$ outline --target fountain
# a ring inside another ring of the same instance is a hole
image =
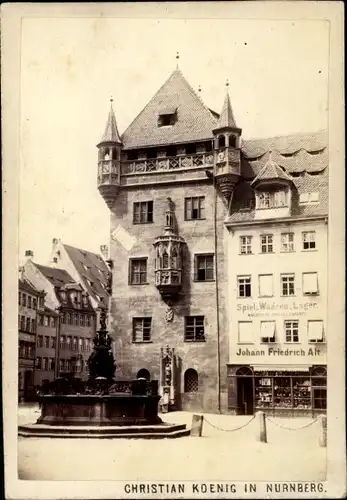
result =
[[[158,381],[142,379],[132,380],[114,380],[115,364],[111,348],[112,340],[106,329],[106,307],[102,305],[100,316],[100,328],[93,339],[94,347],[88,361],[89,375],[87,382],[76,379],[70,379],[59,377],[46,387],[46,393],[40,396],[41,414],[36,423],[19,426],[18,430],[19,436],[30,437],[105,437],[172,438],[184,436],[190,434],[185,425],[164,423],[158,415],[158,405],[160,398],[158,394]]]

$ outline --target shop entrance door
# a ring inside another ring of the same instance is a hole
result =
[[[253,406],[253,377],[237,377],[237,386],[238,408],[238,415],[252,415],[254,411]]]

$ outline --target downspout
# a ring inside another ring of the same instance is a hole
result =
[[[61,307],[57,307],[58,316],[57,320],[56,341],[56,350],[55,363],[54,376],[55,380],[60,374],[59,372],[60,352],[60,343],[61,323],[61,316],[60,311],[61,313]]]
[[[216,167],[215,169],[216,162],[215,161],[214,170],[213,180],[214,196],[214,204],[213,202],[214,210],[214,251],[215,259],[214,257],[215,284],[216,309],[217,345],[217,393],[218,397],[217,402],[218,402],[217,407],[219,414],[221,411],[221,376],[220,353],[220,332],[219,309],[219,292],[218,285],[219,287],[218,274],[218,256],[217,251],[218,247],[217,228],[217,199],[216,172]]]

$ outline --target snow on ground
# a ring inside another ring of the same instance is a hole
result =
[[[259,443],[258,438],[258,423],[256,419],[242,429],[232,432],[221,431],[211,426],[207,422],[222,429],[230,429],[241,426],[250,420],[250,416],[237,416],[206,414],[202,437],[193,437],[189,436],[176,439],[89,439],[47,438],[18,438],[18,470],[20,479],[45,480],[118,480],[133,481],[137,480],[168,481],[178,480],[215,481],[245,480],[250,481],[262,480],[271,481],[320,481],[325,479],[326,471],[326,449],[318,446],[319,426],[318,422],[304,429],[286,430],[276,426],[272,422],[267,422],[268,443]],[[21,406],[19,410],[19,424],[35,422],[39,415],[38,406]],[[162,415],[163,420],[173,423],[185,423],[190,429],[193,412],[175,412]],[[278,424],[296,429],[308,423],[313,419],[305,418],[275,418],[270,419]]]

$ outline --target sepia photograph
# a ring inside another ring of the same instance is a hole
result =
[[[301,2],[133,3],[2,5],[3,97],[4,301],[3,376],[7,498],[344,498],[346,491],[344,372],[344,238],[343,5],[338,2]]]

